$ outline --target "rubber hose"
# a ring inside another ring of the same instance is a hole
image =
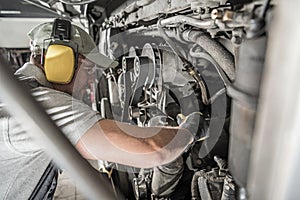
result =
[[[211,38],[210,36],[198,31],[194,30],[188,30],[183,32],[183,39],[189,42],[193,42],[197,44],[203,48],[206,52],[212,56],[219,65],[224,71],[230,80],[232,81],[236,78],[235,77],[234,59],[231,53],[222,46],[216,41]]]

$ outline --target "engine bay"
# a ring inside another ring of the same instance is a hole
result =
[[[254,119],[255,118],[260,81],[264,63],[268,23],[271,17],[272,6],[269,1],[178,1],[174,0],[166,1],[141,0],[123,5],[113,11],[97,28],[99,32],[100,49],[108,55],[119,60],[120,66],[114,70],[108,71],[105,75],[107,82],[106,97],[103,93],[96,102],[103,102],[97,107],[109,118],[142,126],[178,126],[176,119],[177,114],[187,115],[193,112],[201,112],[205,120],[205,137],[201,137],[180,158],[166,166],[160,166],[154,169],[131,171],[125,167],[116,173],[115,183],[129,199],[242,199],[246,194],[246,184]],[[128,175],[128,185],[118,177],[119,173]],[[91,17],[97,27],[99,19]],[[94,5],[93,10],[98,6]]]
[[[96,77],[86,95],[86,101],[99,111],[103,117],[144,127],[159,126],[178,126],[178,115],[186,116],[193,112],[200,112],[205,120],[201,126],[203,134],[179,157],[171,163],[151,169],[140,169],[99,160],[100,171],[109,174],[115,193],[128,199],[146,200],[151,199],[189,199],[220,200],[247,199],[248,193],[247,184],[252,141],[265,58],[269,28],[276,3],[272,1],[232,0],[168,0],[162,1],[152,0],[105,1],[97,0],[43,0],[27,2],[45,6],[61,15],[78,21],[88,30],[98,45],[100,52],[118,61],[119,65],[115,68],[104,71],[96,71]],[[28,51],[17,49],[10,49],[7,56],[19,66]]]

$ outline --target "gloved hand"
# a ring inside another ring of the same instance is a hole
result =
[[[177,122],[179,125],[179,127],[187,129],[187,130],[193,134],[195,142],[196,141],[201,141],[207,138],[207,131],[208,127],[207,123],[203,117],[202,113],[200,112],[194,112],[185,117],[183,114],[178,114],[177,117]]]

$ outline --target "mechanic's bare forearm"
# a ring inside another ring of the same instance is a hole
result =
[[[170,162],[178,157],[192,141],[193,137],[187,130],[171,127],[146,127],[140,128],[140,127],[114,121],[110,120],[102,120],[94,125],[79,141],[76,146],[78,150],[82,153],[82,155],[88,159],[95,159],[104,160],[144,168],[152,167]]]

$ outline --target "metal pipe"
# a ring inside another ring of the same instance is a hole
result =
[[[190,63],[186,58],[186,57],[182,55],[182,54],[176,46],[177,46],[168,36],[162,27],[161,20],[159,20],[157,24],[158,26],[158,30],[160,34],[163,38],[169,45],[173,51],[182,61],[189,74],[197,81],[199,86],[201,90],[201,94],[202,100],[205,105],[208,105],[209,103],[206,88],[204,82],[202,78],[190,64]]]
[[[58,0],[61,2],[67,5],[83,5],[95,2],[97,0],[92,0],[78,1],[80,2],[76,1],[73,2],[69,0]]]
[[[228,95],[232,97],[230,130],[230,144],[228,164],[229,164],[229,169],[236,183],[240,187],[246,187],[247,177],[249,165],[249,161],[252,150],[251,147],[253,136],[259,93],[261,84],[261,79],[264,69],[264,62],[267,39],[265,35],[260,37],[246,40],[241,44],[240,51],[240,55],[236,77],[234,84],[227,90]]]
[[[214,22],[214,20],[201,20],[190,17],[183,15],[178,15],[172,17],[160,20],[160,25],[163,26],[171,25],[176,24],[187,24],[195,27],[202,28],[206,28],[204,29],[211,28],[216,28],[216,26]]]
[[[59,166],[68,170],[73,178],[75,179],[85,195],[91,199],[114,199],[113,194],[108,182],[85,160],[73,146],[60,130],[48,116],[40,104],[35,101],[28,91],[26,87],[19,83],[9,70],[9,66],[5,61],[2,55],[0,57],[0,94],[1,100],[6,104],[6,108],[13,117],[21,124],[25,131],[33,137],[43,147],[45,147],[46,152],[57,162]]]
[[[232,82],[235,78],[234,59],[230,52],[227,50],[216,41],[211,38],[211,37],[207,35],[202,32],[194,30],[188,30],[183,32],[183,38],[187,41],[196,43],[203,48],[206,52],[212,56],[219,65],[224,71]]]
[[[140,1],[136,1],[129,5],[125,8],[123,9],[121,13],[123,12],[128,14],[133,12],[137,10],[141,7],[149,5],[153,3],[154,2],[156,1],[154,0],[138,0]]]
[[[46,7],[42,4],[40,4],[31,0],[23,0],[24,2],[32,5],[45,10],[52,13],[53,14],[57,15],[58,16],[59,16],[58,13],[50,8]]]
[[[162,27],[164,27],[161,23],[162,20],[158,20],[157,25],[158,33],[166,42],[176,55],[185,63],[185,62],[188,63],[188,62],[185,55],[183,55],[184,51],[179,51],[181,50],[176,43],[171,40],[169,36],[166,32],[164,28]]]

